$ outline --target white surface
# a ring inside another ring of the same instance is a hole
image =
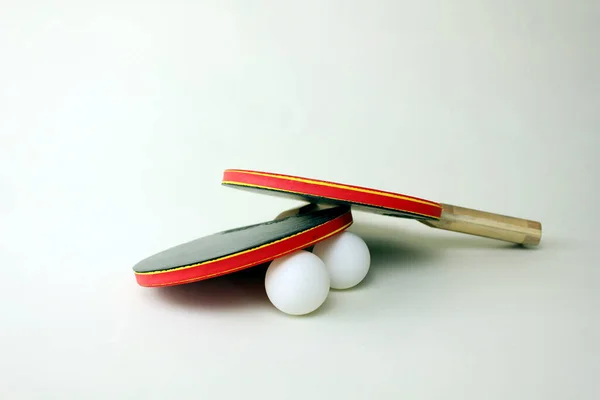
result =
[[[338,289],[348,289],[354,287],[364,280],[370,268],[370,252],[364,240],[359,236],[347,230],[315,245],[312,253],[318,256],[324,263],[329,274],[331,288]]]
[[[1,297],[0,398],[285,399],[597,399],[600,387],[598,221],[600,67],[598,2],[496,1],[411,2],[399,1],[266,2],[262,1],[126,2],[37,1],[3,2],[0,17],[0,233]],[[541,221],[545,231],[540,249],[524,250],[491,241],[438,231],[414,222],[356,213],[352,230],[367,240],[373,255],[370,277],[356,290],[333,294],[327,306],[308,318],[287,317],[269,304],[260,279],[217,280],[170,290],[143,289],[135,284],[130,266],[158,250],[216,231],[267,220],[297,203],[220,187],[224,168],[263,169],[380,188]]]
[[[305,250],[301,250],[277,259],[269,264],[264,278],[266,295],[274,306],[283,312],[292,315],[304,315],[315,311],[325,303],[330,291],[330,279],[324,263],[319,257]]]

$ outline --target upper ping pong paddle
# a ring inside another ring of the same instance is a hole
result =
[[[415,219],[431,227],[526,245],[538,245],[541,238],[541,224],[538,222],[445,204],[396,193],[337,183],[288,175],[248,170],[230,169],[223,172],[222,185],[305,200],[313,204],[345,205],[362,210],[393,216]]]
[[[197,239],[160,252],[137,263],[133,268],[138,283],[142,286],[172,286],[201,280],[227,274],[254,266],[266,263],[284,255],[309,247],[348,228],[353,222],[349,207],[342,206],[323,209],[314,209],[292,215],[276,217],[276,220],[225,231]]]

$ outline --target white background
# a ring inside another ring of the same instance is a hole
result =
[[[597,262],[600,125],[600,13],[598,2],[536,1],[170,1],[2,1],[0,11],[0,341],[0,397],[4,399],[72,398],[209,399],[597,399],[600,394],[600,276]],[[220,187],[221,174],[225,168],[259,169],[367,186],[540,221],[545,231],[540,248],[528,250],[470,236],[438,231],[412,221],[356,213],[353,231],[362,235],[371,248],[373,263],[368,278],[355,290],[333,293],[319,312],[304,318],[287,317],[271,306],[256,275],[222,279],[166,290],[140,288],[130,268],[139,260],[173,245],[221,230],[268,220],[299,203]]]

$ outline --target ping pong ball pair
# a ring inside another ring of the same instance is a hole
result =
[[[366,243],[358,236],[349,232],[343,232],[314,246],[312,253],[306,250],[301,250],[272,261],[267,270],[265,278],[265,287],[268,297],[272,304],[282,312],[293,315],[301,315],[311,313],[320,307],[328,297],[331,288],[336,289],[347,289],[355,286],[365,278],[370,268],[370,254]]]

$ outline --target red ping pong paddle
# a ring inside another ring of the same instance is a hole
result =
[[[222,185],[231,187],[303,200],[313,204],[342,205],[365,211],[386,215],[417,220],[430,227],[500,240],[525,245],[538,245],[541,239],[541,226],[539,222],[450,205],[396,193],[338,183],[288,175],[248,170],[230,169],[223,172]]]
[[[228,274],[268,262],[297,250],[305,249],[348,228],[353,222],[349,207],[342,206],[323,209],[306,209],[301,213],[295,213],[288,216],[280,216],[276,220],[229,230],[207,236],[164,250],[137,263],[133,268],[138,284],[146,287],[171,286],[183,284]]]

